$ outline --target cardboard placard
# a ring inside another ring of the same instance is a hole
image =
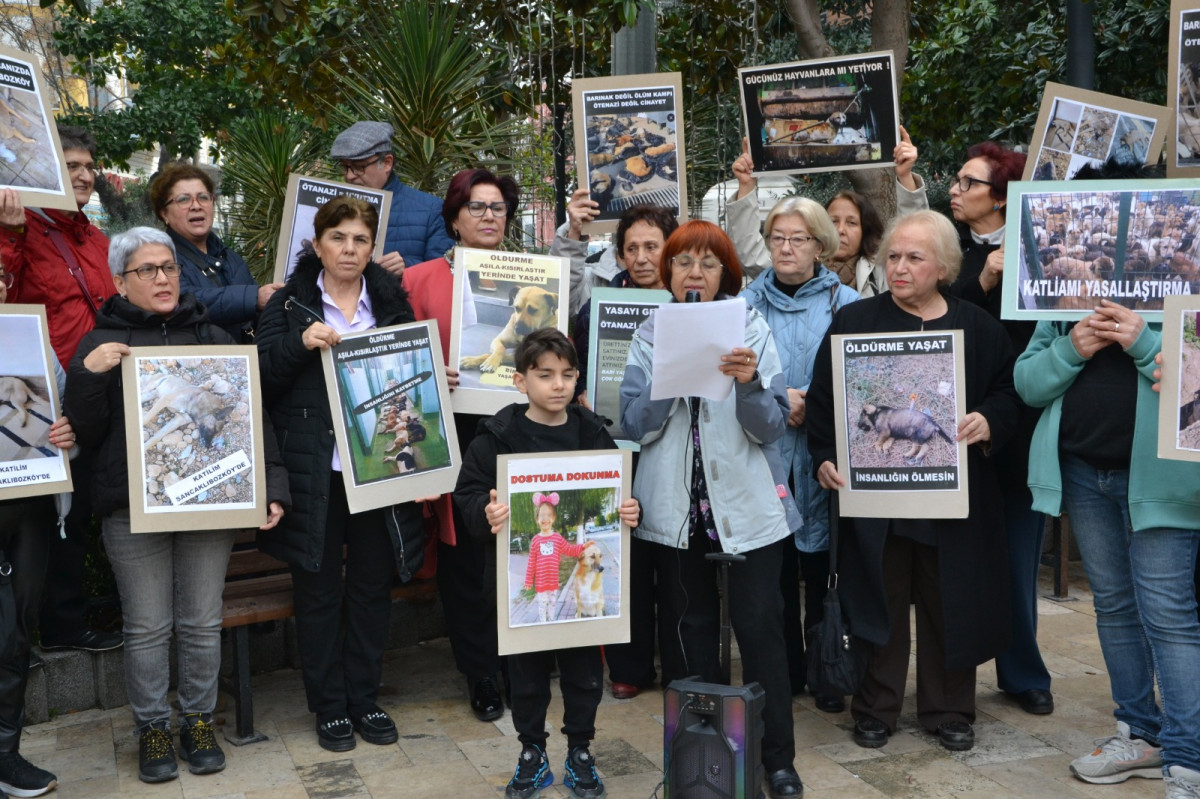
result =
[[[350,512],[354,513],[453,491],[461,464],[436,320],[430,320],[344,335],[338,345],[323,352],[322,359],[330,405],[334,411],[334,432]]]
[[[0,46],[0,85],[5,89],[0,106],[0,188],[16,189],[25,207],[52,208],[75,212],[79,210],[72,187],[54,118],[54,113],[41,71],[40,60],[37,56],[5,46]]]
[[[1173,100],[1174,108],[1170,120],[1170,132],[1166,161],[1167,177],[1200,177],[1200,4],[1194,0],[1172,0],[1170,11],[1167,95],[1169,105]]]
[[[312,249],[312,240],[314,236],[313,221],[318,210],[326,202],[339,196],[351,196],[365,201],[375,208],[378,218],[373,257],[376,261],[383,256],[391,203],[391,192],[331,180],[314,178],[293,173],[288,178],[283,217],[277,245],[274,282],[283,283],[289,278],[302,251]]]
[[[1163,314],[1162,337],[1162,376],[1159,399],[1158,458],[1200,462],[1200,337],[1197,330],[1197,321],[1200,316],[1200,297],[1171,296],[1166,299]]]
[[[510,517],[497,541],[496,576],[499,655],[629,642],[630,636],[630,531],[616,516],[621,502],[630,496],[632,453],[620,450],[597,450],[560,453],[538,453],[497,457],[497,499],[510,506]]]

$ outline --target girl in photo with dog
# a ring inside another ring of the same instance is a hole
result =
[[[564,334],[552,327],[531,332],[517,349],[515,386],[528,397],[528,404],[514,403],[484,421],[466,453],[453,498],[470,536],[494,546],[492,537],[502,531],[510,515],[510,506],[497,501],[496,456],[509,453],[560,452],[615,448],[602,418],[572,401],[579,366],[574,346]],[[549,704],[551,675],[557,662],[564,707],[563,732],[569,741],[564,783],[577,798],[596,799],[606,792],[588,747],[595,734],[595,717],[603,693],[603,661],[600,646],[589,646],[508,655],[512,718],[523,748],[514,774],[504,793],[510,799],[529,799],[554,782],[546,754],[546,715]],[[534,564],[540,538],[552,548],[534,570],[541,575],[543,562],[555,592],[558,586],[557,564],[565,549],[555,554],[556,495],[534,495],[540,532],[531,542],[529,564]],[[637,499],[627,498],[618,509],[621,521],[633,528],[639,523],[640,509]]]
[[[561,587],[559,580],[559,568],[562,557],[579,557],[587,543],[571,544],[553,528],[557,518],[558,493],[543,494],[537,491],[532,498],[535,508],[535,516],[539,531],[531,540],[523,589],[535,593],[540,622],[553,621],[557,615],[554,605],[556,597]]]

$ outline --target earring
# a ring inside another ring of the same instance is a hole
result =
[[[993,209],[995,211],[1000,209],[1002,207],[998,204],[994,204]]]

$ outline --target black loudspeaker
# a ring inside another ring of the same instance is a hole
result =
[[[732,686],[688,680],[674,680],[664,692],[664,785],[666,799],[761,799],[764,774],[761,757],[763,731],[762,714],[765,703],[765,692],[757,682],[742,686]]]

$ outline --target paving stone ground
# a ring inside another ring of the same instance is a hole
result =
[[[381,705],[392,714],[402,734],[397,744],[377,747],[360,742],[350,753],[330,753],[318,747],[297,670],[277,671],[254,678],[256,722],[267,741],[239,748],[225,744],[229,767],[217,775],[193,776],[183,769],[179,781],[151,786],[137,781],[137,748],[128,707],[71,714],[25,729],[21,750],[33,762],[59,775],[58,797],[168,797],[238,799],[404,799],[502,796],[520,748],[509,714],[490,724],[477,721],[468,708],[465,682],[456,671],[446,639],[387,652]],[[794,699],[797,763],[809,799],[995,797],[1134,799],[1164,796],[1162,781],[1134,779],[1120,786],[1091,786],[1071,777],[1067,764],[1115,729],[1107,679],[1097,639],[1090,592],[1077,564],[1073,564],[1069,603],[1045,599],[1039,603],[1041,647],[1054,677],[1055,714],[1031,717],[997,691],[992,663],[978,669],[976,747],[969,752],[949,753],[915,724],[912,671],[900,729],[881,750],[863,750],[852,743],[850,712],[834,715],[817,712],[809,696]],[[654,690],[631,700],[614,700],[606,690],[593,749],[611,799],[647,799],[662,795],[663,737],[662,696]],[[571,796],[561,782],[565,742],[554,723],[548,748],[557,782],[543,797]],[[562,718],[557,686],[548,719]],[[1043,568],[1043,595],[1050,595],[1049,571]]]

